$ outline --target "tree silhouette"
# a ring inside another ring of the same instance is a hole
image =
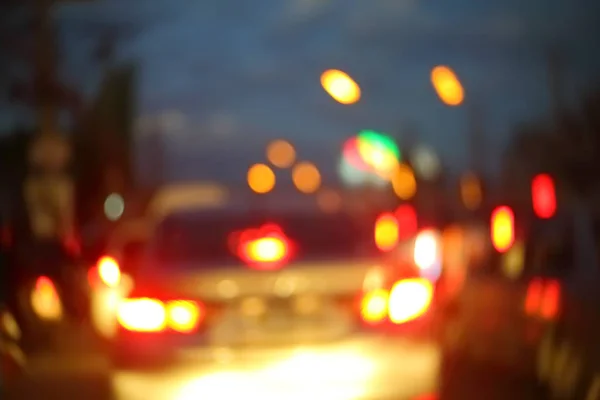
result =
[[[562,113],[555,123],[539,122],[522,125],[517,128],[504,156],[504,179],[507,186],[522,194],[528,190],[533,175],[540,172],[548,172],[554,176],[559,187],[568,194],[589,200],[600,191],[600,87],[586,95],[577,108]]]

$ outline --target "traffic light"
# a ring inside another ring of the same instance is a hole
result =
[[[375,242],[379,250],[384,252],[391,251],[398,244],[399,236],[399,226],[396,217],[391,213],[384,213],[378,217],[375,223]]]
[[[546,174],[537,174],[532,181],[532,202],[534,211],[538,218],[548,219],[554,216],[557,207],[556,200],[556,195],[554,182],[550,175]]]
[[[418,228],[418,221],[416,212],[413,206],[409,204],[402,204],[396,209],[395,214],[396,219],[398,223],[399,229],[399,237],[402,239],[410,238],[415,234]]]
[[[514,214],[511,208],[507,206],[499,206],[493,210],[491,217],[491,235],[493,246],[498,252],[503,253],[509,250],[513,244],[515,239],[514,228]]]

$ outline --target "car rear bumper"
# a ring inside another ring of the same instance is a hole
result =
[[[432,335],[427,334],[424,324],[407,326],[390,326],[385,329],[378,329],[374,327],[360,327],[344,333],[333,334],[318,334],[296,331],[263,336],[259,339],[249,334],[240,336],[234,341],[215,340],[209,333],[200,333],[192,335],[170,334],[148,334],[132,332],[119,332],[111,343],[111,355],[117,366],[129,369],[150,369],[184,365],[189,362],[196,363],[200,362],[207,363],[222,362],[231,357],[246,357],[256,354],[267,355],[305,348],[334,348],[350,341],[357,341],[371,348],[379,343],[387,343],[393,345],[409,343],[413,346],[431,347],[436,345]]]

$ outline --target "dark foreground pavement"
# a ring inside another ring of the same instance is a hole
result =
[[[451,372],[445,377],[438,377],[439,351],[434,347],[398,342],[373,342],[358,338],[330,347],[292,352],[272,354],[264,358],[262,354],[224,361],[223,354],[210,356],[221,361],[202,368],[197,367],[190,370],[137,373],[113,371],[107,359],[88,341],[74,337],[68,339],[69,345],[58,354],[34,357],[29,363],[29,372],[0,400],[160,400],[235,399],[260,397],[264,400],[303,400],[308,398],[326,400],[385,400],[422,399],[493,400],[532,400],[544,398],[534,385],[503,373],[474,368]],[[373,363],[373,352],[384,353]],[[381,393],[373,398],[371,393]]]
[[[124,377],[112,372],[102,357],[95,356],[84,360],[47,359],[40,362],[40,367],[16,385],[8,396],[3,398],[7,400],[131,400],[139,399],[154,400],[190,400],[194,398],[219,399],[229,399],[231,395],[223,394],[219,395],[212,392],[211,396],[204,395],[200,392],[184,394],[173,386],[173,374],[156,374],[144,378],[132,376]],[[545,397],[530,383],[522,382],[509,376],[501,376],[489,371],[463,371],[448,382],[444,382],[435,393],[422,393],[437,396],[424,399],[491,400],[496,399],[527,400],[541,399]],[[135,387],[135,396],[119,394],[116,385],[124,379],[129,379]],[[330,393],[323,393],[323,399],[340,400],[353,399],[350,394],[348,397],[338,396],[332,397]],[[407,398],[399,390],[398,397],[393,397],[388,400]],[[290,393],[289,399],[296,399],[301,397],[294,393]],[[214,383],[227,386],[227,379]],[[406,382],[396,382],[400,387]],[[412,396],[408,398],[420,398]]]

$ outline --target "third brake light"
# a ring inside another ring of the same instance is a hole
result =
[[[286,262],[290,255],[290,241],[278,227],[271,225],[267,225],[258,230],[250,229],[242,232],[238,239],[237,250],[237,255],[248,265],[260,269],[278,269]]]
[[[275,262],[280,260],[285,257],[287,250],[285,241],[281,238],[277,237],[265,237],[250,241],[250,242],[245,245],[245,251],[249,258],[258,262]]]

